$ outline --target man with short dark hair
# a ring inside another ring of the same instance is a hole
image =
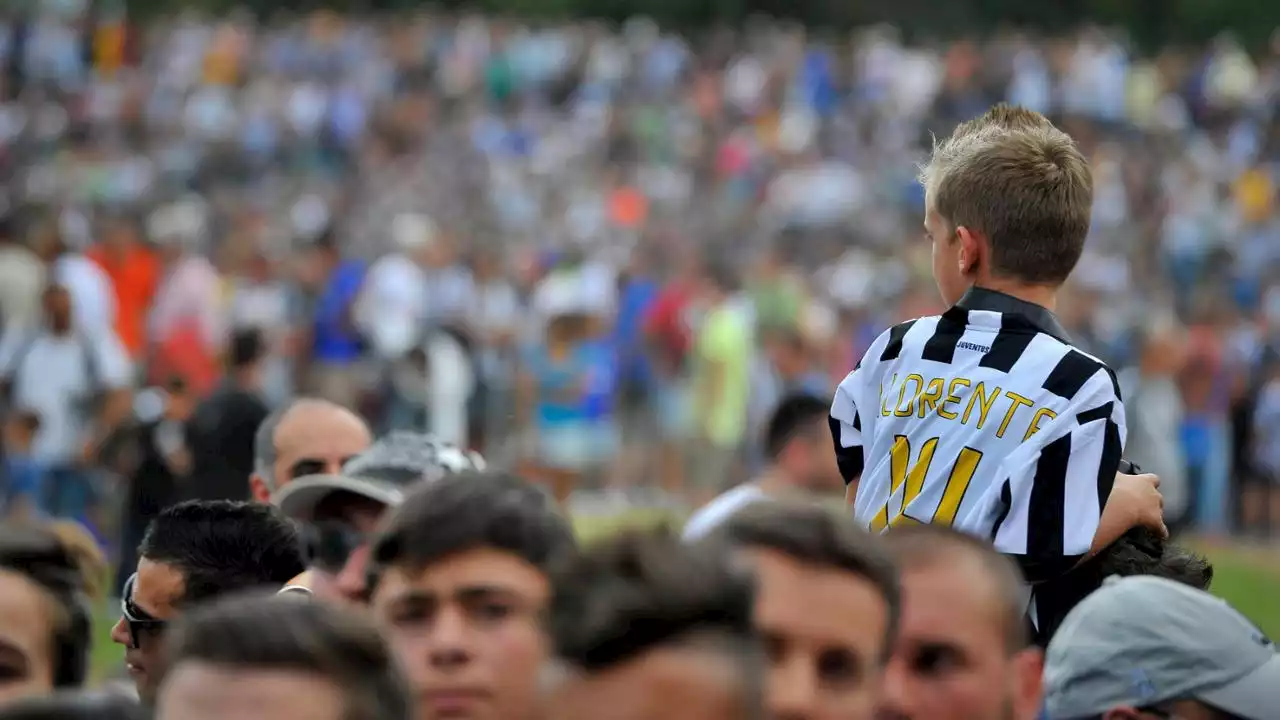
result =
[[[665,532],[627,532],[589,550],[557,570],[554,576],[554,595],[547,618],[555,651],[544,676],[546,717],[562,720],[750,720],[764,716],[759,694],[763,656],[752,621],[753,585],[750,575],[738,567],[729,551],[715,542],[686,547]]]
[[[916,525],[899,528],[884,537],[902,576],[903,612],[894,652],[885,673],[880,720],[1032,720],[1040,710],[1042,653],[1033,646],[1024,611],[1028,594],[1016,564],[985,541],[941,525]]]
[[[479,455],[421,433],[392,432],[344,464],[340,473],[297,476],[272,496],[271,501],[289,517],[300,522],[308,554],[308,571],[288,584],[292,587],[304,587],[325,600],[361,605],[368,601],[368,561],[373,533],[386,511],[399,505],[412,487],[454,473],[484,468],[484,461]]]
[[[418,700],[418,719],[518,720],[535,717],[536,680],[546,656],[546,642],[541,622],[551,591],[547,568],[575,550],[574,534],[549,494],[517,477],[502,473],[464,472],[421,485],[391,514],[373,548],[372,610],[409,676]]]
[[[262,367],[266,349],[260,330],[250,329],[237,332],[232,339],[228,362],[229,375],[224,385],[197,407],[188,424],[188,438],[193,470],[188,481],[188,498],[246,500],[250,497],[244,480],[253,472],[253,436],[269,412],[261,396]]]
[[[695,540],[705,536],[742,509],[757,502],[794,493],[836,493],[844,486],[835,460],[827,450],[829,446],[828,423],[829,402],[809,394],[796,394],[784,398],[773,411],[765,433],[765,452],[770,463],[760,478],[753,482],[742,484],[724,493],[693,514],[683,532],[685,540]]]
[[[798,503],[771,503],[752,506],[729,519],[711,539],[724,540],[744,553],[756,572],[758,586],[754,620],[770,658],[766,703],[771,718],[803,720],[871,720],[877,705],[881,676],[891,649],[899,612],[899,589],[897,573],[881,541],[823,507]]]
[[[156,720],[412,720],[412,700],[387,648],[375,628],[361,618],[324,604],[279,597],[248,596],[225,599],[184,617],[169,639],[167,666],[157,705]]]
[[[136,572],[126,582],[122,599],[122,616],[111,630],[111,640],[126,647],[125,663],[144,702],[152,701],[156,688],[155,670],[163,657],[160,637],[170,622],[194,605],[235,591],[263,587],[277,589],[305,568],[296,527],[274,507],[255,503],[214,500],[184,502],[166,509],[150,524],[138,549],[139,559]]]

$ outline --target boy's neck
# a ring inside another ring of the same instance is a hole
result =
[[[1023,301],[1041,306],[1055,313],[1058,287],[1025,283],[1019,281],[1000,278],[991,278],[981,282],[975,283],[974,287],[1005,294]]]

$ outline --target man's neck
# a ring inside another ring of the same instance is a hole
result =
[[[1056,311],[1057,287],[1044,285],[1030,284],[1003,278],[990,278],[984,281],[977,282],[974,287],[1001,293],[1045,308],[1051,311]]]
[[[778,467],[768,467],[754,483],[765,495],[774,496],[793,492],[804,489],[802,485],[796,482]]]

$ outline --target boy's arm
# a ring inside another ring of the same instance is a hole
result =
[[[1065,573],[1089,555],[1099,541],[1110,542],[1134,525],[1139,515],[1128,500],[1119,503],[1107,514],[1108,498],[1112,496],[1126,432],[1124,409],[1114,377],[1108,368],[1101,366],[1072,395],[1066,409],[1005,461],[999,515],[992,531],[996,550],[1017,560],[1029,583],[1041,582]]]
[[[1117,473],[1114,484],[1103,511],[1089,554],[1093,556],[1120,539],[1132,528],[1142,526],[1156,531],[1166,537],[1168,533],[1163,521],[1163,500],[1159,491],[1160,478],[1151,474],[1129,474],[1125,471]]]
[[[846,502],[852,506],[859,480],[865,464],[865,457],[862,432],[862,424],[857,399],[862,397],[861,387],[865,382],[866,373],[860,364],[837,385],[830,413],[829,420],[838,467],[847,487]]]

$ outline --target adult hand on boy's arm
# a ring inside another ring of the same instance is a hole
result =
[[[1135,527],[1147,527],[1167,538],[1168,532],[1163,519],[1163,499],[1159,491],[1160,480],[1156,475],[1150,474],[1133,475],[1117,472],[1114,484],[1101,517],[1090,551],[1090,555],[1096,554],[1119,539],[1125,532]]]

